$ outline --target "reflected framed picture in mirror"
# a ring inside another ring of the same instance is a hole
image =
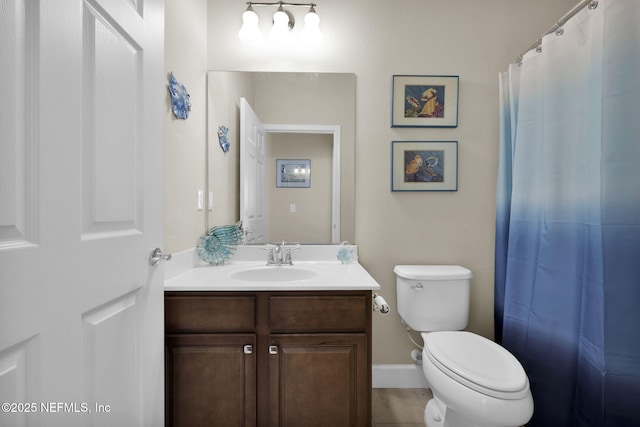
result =
[[[310,159],[276,159],[276,186],[279,188],[310,188],[310,167],[311,163]]]
[[[391,127],[457,127],[458,121],[458,96],[459,76],[427,76],[405,75],[393,75],[392,116]]]

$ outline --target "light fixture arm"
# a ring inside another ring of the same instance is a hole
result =
[[[247,2],[246,4],[249,6],[294,6],[307,7],[311,7],[316,8],[314,7],[318,5],[314,3],[299,3],[283,2],[280,1],[276,2]]]

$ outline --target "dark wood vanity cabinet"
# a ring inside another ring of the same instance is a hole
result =
[[[256,426],[256,349],[255,317],[256,295],[226,295],[217,297],[214,293],[165,293],[165,360],[166,426]]]
[[[222,426],[312,427],[317,426],[371,426],[371,291],[278,291],[271,292],[165,292],[166,391],[166,425],[175,427]]]

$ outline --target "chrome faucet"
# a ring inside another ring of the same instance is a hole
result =
[[[267,265],[293,265],[291,253],[292,249],[300,249],[299,244],[295,244],[295,247],[288,246],[287,242],[283,240],[282,242],[274,243],[267,245],[268,253],[267,261]],[[283,254],[283,252],[286,248],[286,254]]]
[[[281,265],[282,263],[282,246],[284,245],[284,241],[281,243],[277,243],[273,244],[271,251],[272,257],[272,264]]]

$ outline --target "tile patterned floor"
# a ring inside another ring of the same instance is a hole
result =
[[[378,388],[374,388],[372,395],[372,427],[425,427],[424,420],[424,409],[428,400],[432,397],[430,390],[424,389],[396,389],[392,388],[386,389]]]

